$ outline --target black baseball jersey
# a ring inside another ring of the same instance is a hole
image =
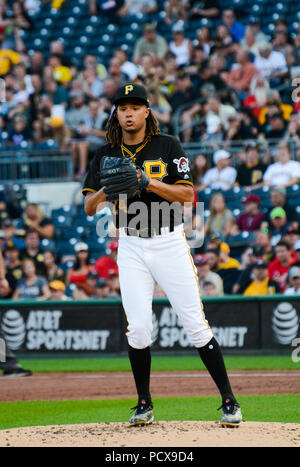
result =
[[[168,184],[176,184],[181,183],[193,186],[189,162],[180,143],[175,137],[164,134],[160,134],[150,137],[152,138],[142,144],[132,146],[126,145],[116,148],[112,148],[110,144],[101,147],[96,154],[92,162],[83,185],[82,193],[85,195],[88,192],[96,192],[101,189],[100,180],[100,161],[103,156],[130,157],[138,168],[142,169],[147,173],[150,178],[154,178]],[[125,203],[121,200],[115,203],[113,211],[113,220],[117,228],[122,227],[128,227],[134,223],[134,227],[138,229],[147,222],[148,227],[152,227],[156,230],[162,227],[170,227],[171,231],[173,226],[182,223],[182,207],[178,202],[175,210],[173,203],[169,217],[160,213],[157,218],[158,210],[153,210],[153,207],[164,206],[160,203],[170,203],[156,194],[147,190],[143,190],[141,196],[130,199]],[[145,209],[138,209],[142,205],[132,204],[137,202],[142,203]],[[140,222],[137,222],[137,216],[140,216]]]

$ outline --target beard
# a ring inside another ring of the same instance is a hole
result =
[[[257,103],[259,107],[261,107],[265,105],[267,101],[267,90],[264,88],[256,88],[254,92],[254,95]]]

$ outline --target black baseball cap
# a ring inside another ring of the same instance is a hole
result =
[[[267,263],[263,261],[259,261],[257,262],[253,265],[253,269],[256,268],[263,269],[267,269],[268,267],[268,263]]]
[[[138,100],[148,107],[149,107],[149,100],[145,87],[139,84],[133,83],[126,83],[117,90],[113,100],[113,103],[116,107],[122,101],[130,99]]]

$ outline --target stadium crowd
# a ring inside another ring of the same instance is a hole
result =
[[[163,4],[155,0],[118,0],[111,2],[90,0],[87,5],[90,15],[106,16],[111,23],[118,25],[127,17],[143,13],[142,35],[134,42],[131,54],[121,47],[112,48],[108,62],[103,61],[100,53],[85,53],[81,65],[65,52],[63,41],[54,40],[49,43],[48,54],[38,49],[28,50],[22,32],[34,28],[34,20],[47,2],[30,0],[0,1],[0,75],[5,82],[6,100],[0,104],[0,149],[34,148],[43,150],[51,140],[61,150],[70,149],[73,159],[75,180],[82,181],[95,151],[105,143],[105,126],[112,109],[112,99],[117,88],[127,81],[138,81],[147,87],[151,106],[163,132],[176,134],[178,117],[180,126],[178,135],[183,144],[199,143],[200,150],[191,157],[196,200],[203,201],[207,212],[204,223],[205,243],[194,256],[199,275],[200,288],[203,296],[220,296],[226,294],[263,295],[277,293],[297,294],[300,286],[300,227],[297,200],[290,203],[289,194],[300,182],[300,104],[291,80],[300,76],[300,21],[292,31],[284,16],[277,19],[271,32],[263,30],[257,17],[250,15],[239,18],[238,13],[216,0],[166,0]],[[3,195],[0,202],[0,244],[4,252],[10,290],[0,290],[0,298],[75,299],[120,297],[116,256],[118,241],[114,238],[107,246],[107,254],[91,261],[88,243],[80,241],[75,246],[71,265],[63,262],[56,250],[41,247],[43,238],[55,242],[57,234],[53,219],[44,217],[38,205],[31,203],[16,207]],[[248,233],[251,239],[238,251],[231,247],[230,239]],[[236,190],[240,192],[238,214],[229,197]],[[157,286],[155,296],[164,296],[164,292]],[[200,25],[195,30],[189,27],[193,23]],[[66,2],[59,2],[58,7],[63,8]]]

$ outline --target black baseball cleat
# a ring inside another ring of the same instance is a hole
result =
[[[11,368],[13,369],[5,370],[4,369],[3,376],[4,377],[23,377],[30,376],[32,375],[32,371],[21,368]]]
[[[242,421],[242,414],[239,406],[236,401],[233,401],[229,399],[226,399],[222,405],[218,410],[222,409],[223,414],[219,424],[223,427],[228,427],[232,428],[239,427],[240,422]]]
[[[129,421],[129,426],[147,425],[152,423],[154,419],[153,410],[153,405],[151,401],[149,402],[144,401],[146,400],[141,400],[136,407],[135,407],[130,410],[135,410],[135,412],[131,417]]]

